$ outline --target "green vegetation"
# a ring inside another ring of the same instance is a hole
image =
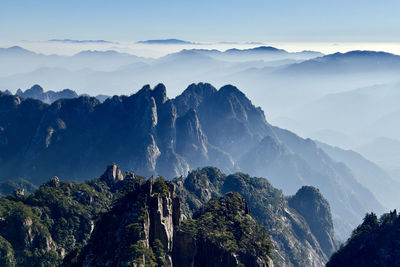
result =
[[[162,196],[166,196],[169,192],[169,189],[166,183],[164,178],[162,176],[158,176],[153,185],[153,191],[154,193],[158,193],[162,195]]]
[[[199,212],[194,215],[193,219],[184,221],[180,227],[180,231],[190,233],[197,242],[209,243],[217,248],[230,253],[232,255],[238,255],[241,262],[244,263],[248,259],[248,255],[256,255],[268,262],[268,256],[271,256],[273,246],[269,236],[265,228],[261,227],[257,223],[250,215],[245,200],[237,193],[229,193],[218,200],[212,198]]]
[[[24,189],[25,194],[33,193],[37,188],[38,187],[31,183],[30,182],[20,178],[21,179],[9,180],[2,182],[0,182],[0,196],[10,195],[17,189]]]
[[[354,230],[351,236],[347,241],[331,258],[327,265],[328,267],[341,266],[399,266],[400,262],[400,218],[399,214],[395,211],[384,214],[379,218],[373,213],[366,214],[363,223]]]
[[[110,208],[111,200],[105,191],[95,189],[87,184],[61,182],[57,185],[54,185],[50,183],[40,186],[34,193],[26,195],[12,195],[0,198],[0,239],[1,266],[7,266],[7,262],[11,267],[15,263],[19,266],[55,266],[60,265],[65,254],[75,250],[80,250],[89,239],[94,222],[101,214]],[[98,181],[98,189],[102,188],[101,182]]]

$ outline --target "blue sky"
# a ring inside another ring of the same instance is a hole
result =
[[[177,38],[196,41],[284,41],[327,42],[343,41],[356,42],[400,42],[400,1],[384,0],[338,0],[334,1],[322,0],[317,1],[287,0],[262,1],[258,0],[204,0],[200,1],[186,0],[140,0],[64,0],[0,0],[0,41],[11,40],[45,40],[55,38],[123,40],[136,40],[170,38]]]

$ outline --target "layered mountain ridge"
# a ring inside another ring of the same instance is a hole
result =
[[[160,84],[153,88],[147,85],[136,93],[129,96],[114,96],[102,103],[97,99],[86,96],[70,99],[60,99],[49,106],[39,101],[6,94],[0,94],[1,107],[0,114],[0,166],[3,178],[24,177],[38,184],[55,175],[64,178],[79,180],[95,177],[102,171],[102,167],[110,162],[116,162],[125,170],[134,170],[145,175],[160,173],[169,178],[184,176],[192,169],[204,166],[216,166],[226,173],[230,173],[241,170],[257,176],[267,177],[273,185],[283,189],[285,194],[293,194],[303,185],[312,185],[318,187],[331,203],[335,227],[340,237],[345,238],[349,232],[370,209],[380,213],[381,207],[370,191],[360,185],[346,166],[333,161],[309,139],[303,139],[288,131],[271,126],[267,121],[262,110],[254,106],[248,98],[238,89],[230,84],[218,90],[208,83],[191,84],[182,94],[173,99],[167,97],[165,85]]]

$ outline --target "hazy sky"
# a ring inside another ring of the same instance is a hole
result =
[[[284,0],[180,0],[25,0],[0,0],[0,41],[41,40],[56,38],[122,40],[137,40],[167,38],[176,38],[203,42],[218,41],[265,41],[328,42],[400,42],[400,1],[396,0]]]

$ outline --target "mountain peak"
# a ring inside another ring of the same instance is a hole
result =
[[[220,88],[218,92],[222,94],[238,94],[244,97],[245,97],[245,94],[242,92],[235,86],[229,84],[227,85],[226,85]]]
[[[31,55],[35,55],[36,53],[26,49],[20,46],[11,46],[13,47],[4,48],[0,48],[0,52],[3,52],[12,54],[21,55],[19,54]]]
[[[164,84],[160,83],[155,87],[154,87],[153,92],[153,96],[155,99],[157,104],[158,103],[165,103],[167,101],[167,97],[166,88]]]
[[[182,116],[187,112],[190,108],[197,109],[204,99],[214,94],[218,90],[210,84],[206,83],[192,83],[186,88],[182,94],[176,97],[173,101],[177,109],[178,114]]]
[[[44,90],[43,89],[40,85],[36,84],[35,85],[30,88],[31,89],[25,90],[27,91],[31,91],[33,93],[43,93]]]
[[[317,239],[326,255],[330,255],[336,250],[338,245],[335,239],[333,230],[333,225],[329,203],[322,195],[318,189],[312,186],[303,186],[298,190],[296,194],[289,199],[289,205],[303,216],[310,226],[310,228]]]

